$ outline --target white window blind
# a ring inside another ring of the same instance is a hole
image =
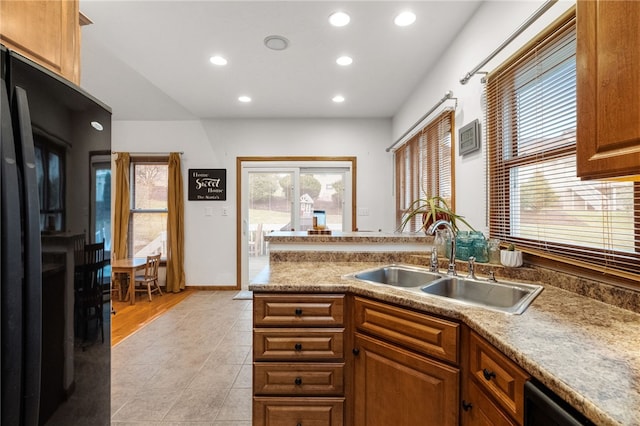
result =
[[[638,185],[631,182],[601,181],[582,181],[576,177],[576,43],[575,14],[574,9],[542,33],[531,43],[488,76],[486,87],[487,110],[486,121],[489,169],[489,212],[491,237],[512,243],[533,253],[608,273],[637,279],[640,274],[640,214],[640,191]]]

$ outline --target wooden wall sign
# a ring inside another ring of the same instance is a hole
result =
[[[226,169],[189,169],[188,174],[188,201],[226,201]]]

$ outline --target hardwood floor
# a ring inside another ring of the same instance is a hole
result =
[[[185,290],[179,293],[165,293],[161,296],[154,294],[151,302],[149,302],[146,296],[138,295],[135,305],[130,305],[129,302],[121,302],[117,300],[113,300],[113,308],[117,314],[111,316],[111,346],[115,346],[128,336],[137,330],[162,314],[192,294],[194,290]]]

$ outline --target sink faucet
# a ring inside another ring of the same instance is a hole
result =
[[[452,225],[450,222],[441,219],[441,220],[436,221],[429,226],[426,231],[429,235],[433,235],[436,229],[441,226],[445,226],[449,232],[451,236],[451,246],[449,256],[449,263],[448,268],[447,275],[457,276],[455,260],[456,248],[455,239],[456,241],[456,234]]]

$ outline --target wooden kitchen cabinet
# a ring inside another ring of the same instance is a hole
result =
[[[468,388],[466,396],[462,401],[462,425],[483,426],[517,426],[517,423],[504,413],[500,407],[493,402],[486,393],[479,389],[478,385],[471,379],[467,384]]]
[[[404,425],[445,426],[458,424],[460,372],[456,365],[458,346],[458,324],[420,313],[355,296],[354,305],[355,334],[353,354],[354,390],[353,400],[354,408],[354,425],[373,426]],[[442,362],[452,360],[454,365]]]
[[[475,332],[466,330],[463,334],[463,347],[466,352],[463,357],[463,371],[462,422],[463,426],[494,425],[522,425],[524,414],[524,383],[531,378],[527,373]]]
[[[577,0],[577,175],[584,179],[630,176],[640,177],[640,91],[640,1],[609,1]]]
[[[80,84],[80,25],[79,4],[77,0],[0,0],[0,43],[34,61],[69,80],[76,84]]]
[[[274,426],[283,425],[342,426],[345,422],[345,400],[347,371],[344,352],[346,335],[345,328],[345,294],[262,294],[254,292],[253,325],[253,424]]]

